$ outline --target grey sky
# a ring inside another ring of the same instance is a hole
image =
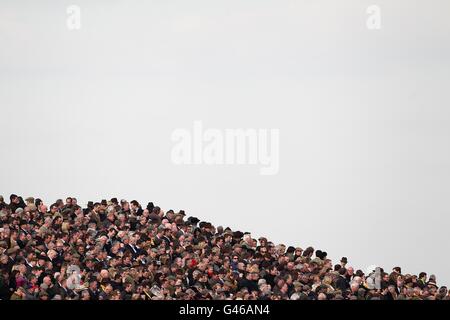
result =
[[[265,235],[277,242],[325,250],[334,260],[346,255],[351,265],[363,269],[375,263],[389,269],[399,264],[407,273],[424,271],[437,274],[438,282],[450,285],[450,259],[445,249],[449,241],[450,141],[450,29],[448,0],[416,1],[315,0],[307,1],[244,0],[212,1],[16,1],[0,0],[0,82],[1,140],[0,193],[6,197],[11,193],[40,196],[48,202],[67,195],[77,196],[82,202],[113,197],[152,201],[166,209],[185,209],[187,213],[215,223],[250,231],[256,236]],[[170,162],[171,134],[177,128],[191,128],[196,119],[211,128],[276,128],[280,130],[280,172],[274,176],[261,176],[256,166],[175,166]],[[371,31],[366,28],[366,8],[373,3],[381,7],[381,30]],[[68,31],[66,8],[72,3],[81,7],[81,31]]]

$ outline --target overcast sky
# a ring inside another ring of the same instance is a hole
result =
[[[347,255],[350,265],[364,270],[371,265],[379,265],[389,270],[399,264],[405,272],[436,274],[440,284],[450,285],[449,229],[450,155],[450,28],[448,0],[386,0],[382,1],[348,0],[191,0],[115,1],[111,0],[35,1],[0,0],[0,88],[1,136],[0,194],[7,197],[12,193],[42,197],[48,203],[69,195],[77,197],[81,203],[113,197],[151,201],[165,209],[184,210],[189,214],[214,223],[266,236],[278,243],[325,250],[335,260]],[[279,174],[263,177],[255,165],[195,166],[173,164],[171,160],[171,133],[178,128],[192,129],[195,120],[202,121],[204,127],[222,130],[230,128],[280,129]],[[81,7],[81,30],[68,30],[66,9],[70,4]],[[368,5],[381,7],[381,30],[369,30],[366,25]]]

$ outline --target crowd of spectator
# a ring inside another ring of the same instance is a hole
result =
[[[169,299],[196,300],[200,299],[265,300],[450,300],[450,295],[446,287],[437,285],[436,277],[423,272],[418,275],[404,274],[399,266],[390,271],[378,268],[367,274],[350,266],[345,256],[334,265],[325,251],[273,243],[264,237],[255,240],[250,233],[235,231],[191,217],[187,218],[184,211],[164,210],[150,202],[144,207],[137,200],[130,201],[114,199],[90,202],[83,209],[72,196],[48,205],[41,199],[23,198],[13,194],[6,203],[0,196],[0,300],[165,300]]]

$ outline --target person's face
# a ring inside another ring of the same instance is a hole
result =
[[[82,294],[82,300],[90,300],[90,296],[88,292],[87,291],[83,291]]]
[[[21,265],[19,268],[19,270],[22,274],[26,274],[27,270],[26,266],[25,265]]]
[[[41,269],[37,270],[35,273],[36,277],[40,277],[41,273],[42,275],[43,270]]]
[[[48,300],[48,295],[44,295],[40,297],[40,300]]]

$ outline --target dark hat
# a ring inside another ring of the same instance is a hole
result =
[[[399,266],[395,267],[394,266],[393,271],[395,271],[401,274],[401,267],[397,267]]]
[[[287,253],[291,253],[295,252],[295,247],[291,246],[289,246],[286,251]]]
[[[195,225],[199,222],[201,221],[197,218],[195,217],[190,217],[186,220],[189,222],[193,225]]]
[[[244,235],[244,233],[240,231],[236,231],[234,232],[233,233],[233,238],[242,238]]]
[[[212,228],[212,224],[209,222],[208,221],[205,225],[205,228]]]
[[[49,259],[45,253],[43,252],[41,252],[38,257],[39,260],[42,260],[40,259],[47,261],[49,261]]]
[[[152,212],[155,206],[154,206],[153,202],[150,202],[148,203],[146,208],[151,212]]]
[[[347,257],[342,257],[341,260],[342,263],[347,263],[348,262]]]

